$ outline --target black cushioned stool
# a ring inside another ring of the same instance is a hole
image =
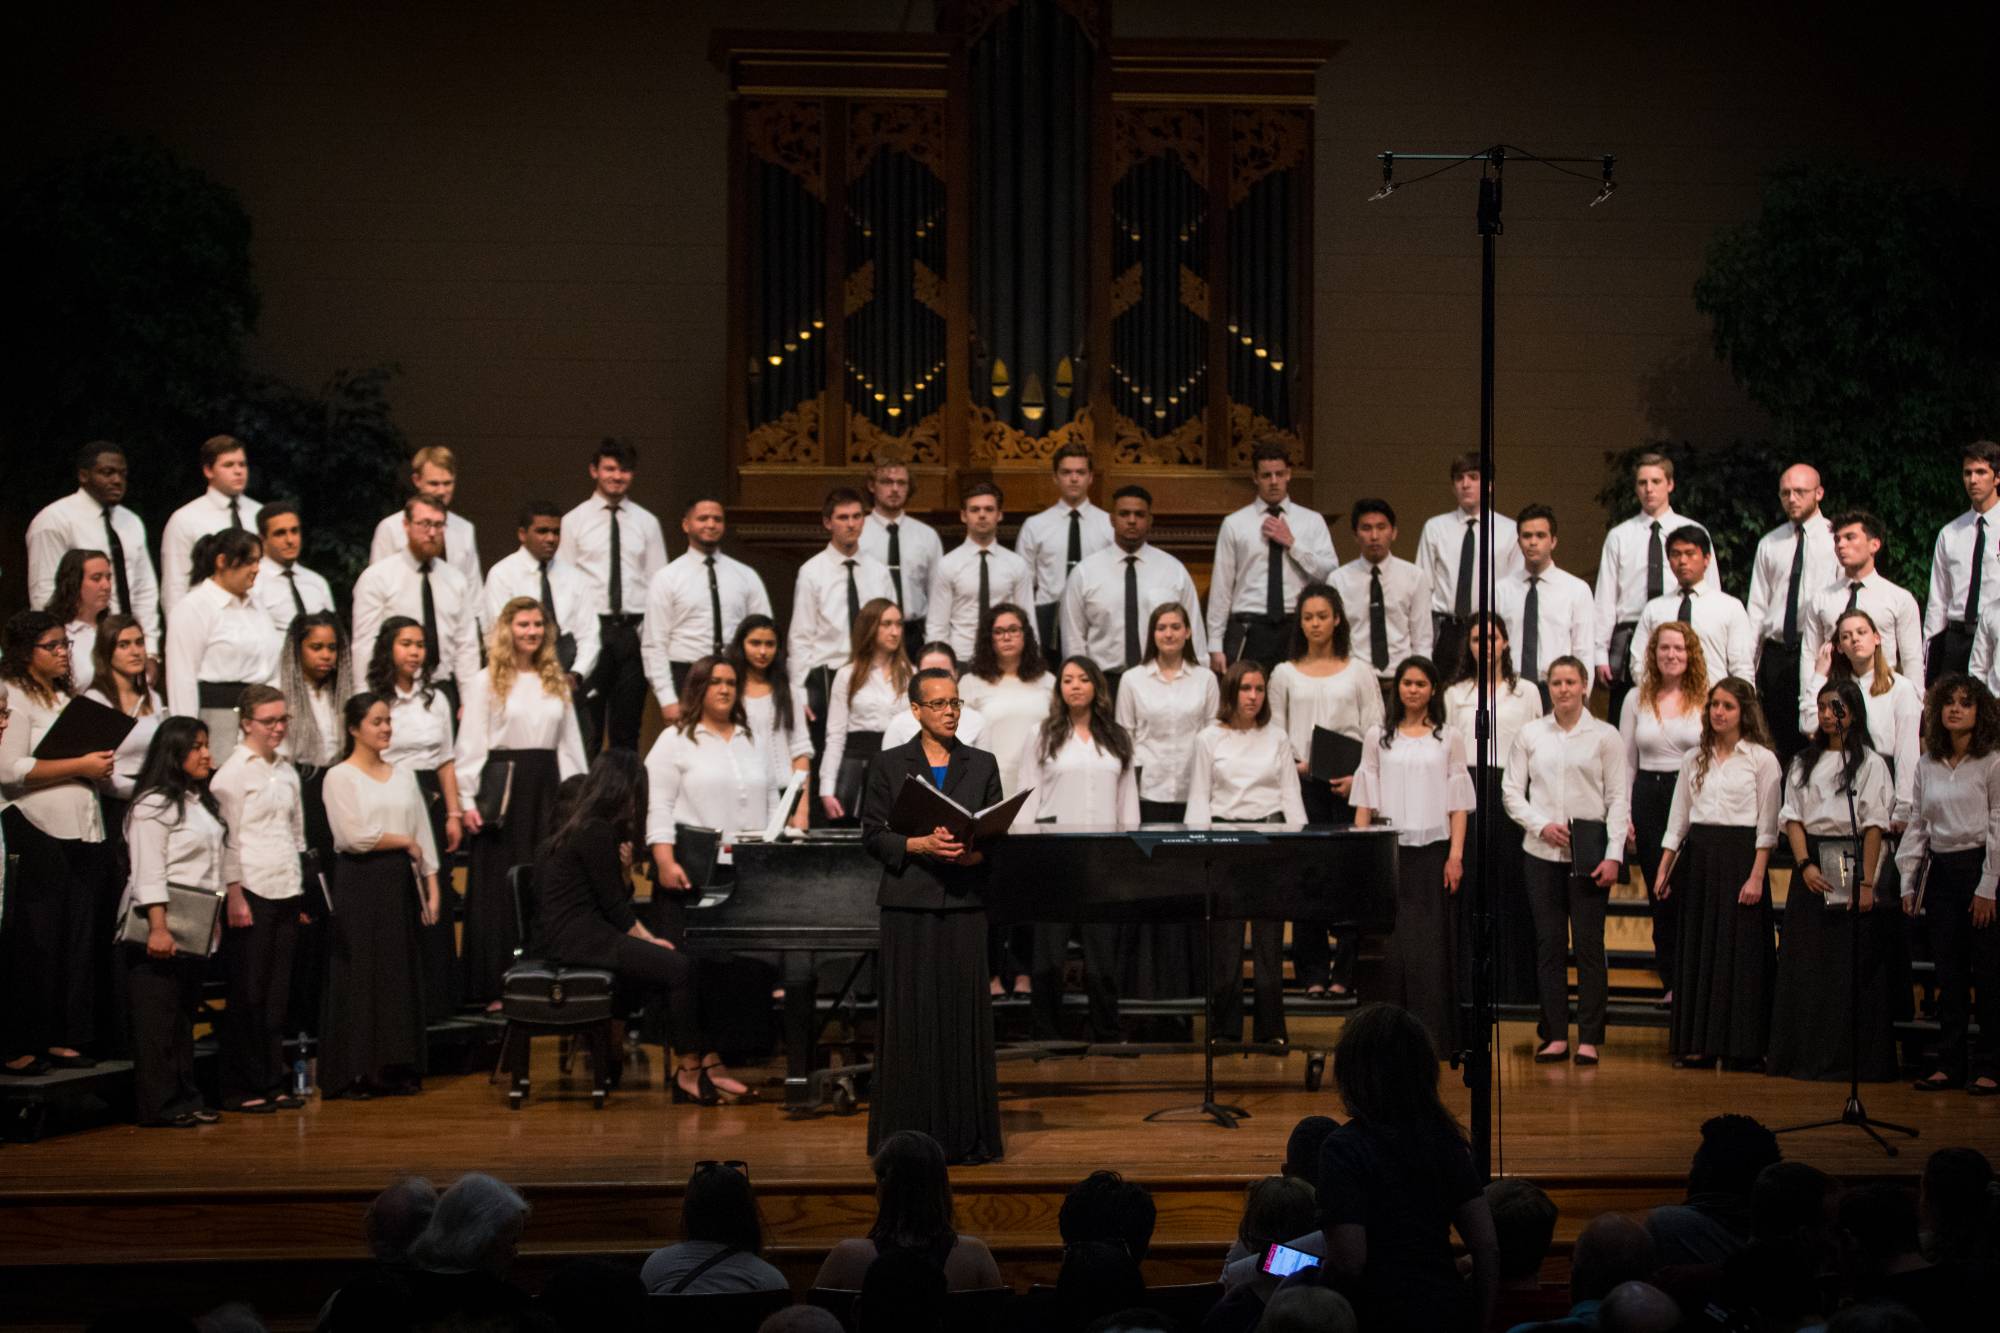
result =
[[[498,1065],[509,1074],[508,1107],[517,1111],[526,1103],[530,1085],[530,1057],[533,1036],[552,1035],[576,1039],[584,1045],[591,1061],[593,1109],[602,1109],[611,1084],[614,1056],[612,1027],[614,975],[605,969],[570,967],[520,956],[503,976],[500,1016],[506,1022]],[[528,940],[526,901],[531,890],[532,867],[516,866],[509,874],[522,941]]]

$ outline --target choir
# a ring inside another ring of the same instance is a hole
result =
[[[1643,454],[1630,478],[1639,511],[1606,533],[1594,586],[1556,566],[1558,516],[1542,503],[1492,518],[1496,604],[1482,617],[1473,592],[1483,480],[1476,455],[1451,462],[1452,507],[1424,523],[1413,562],[1395,556],[1395,509],[1365,497],[1346,516],[1357,550],[1342,564],[1325,517],[1290,497],[1290,455],[1275,443],[1251,449],[1253,501],[1221,522],[1205,601],[1189,567],[1152,544],[1153,495],[1127,484],[1098,509],[1089,449],[1065,445],[1050,459],[1057,498],[1003,545],[1004,495],[982,480],[957,497],[965,539],[951,550],[911,512],[909,466],[877,460],[862,490],[834,488],[821,510],[828,544],[799,567],[786,625],[754,569],[722,552],[727,512],[708,496],[686,506],[674,557],[658,520],[631,498],[637,450],[608,439],[590,457],[588,500],[520,506],[514,551],[482,572],[473,526],[455,511],[458,460],[438,446],[410,459],[411,500],[380,523],[346,618],[327,579],[301,563],[304,515],[294,501],[252,499],[249,448],[220,434],[198,450],[203,489],[164,524],[156,567],[118,445],[94,440],[76,453],[77,490],[37,513],[26,538],[31,604],[0,632],[0,830],[14,859],[0,935],[8,980],[4,1073],[83,1064],[130,1041],[148,1123],[205,1123],[178,1011],[191,966],[165,931],[169,884],[225,896],[215,944],[229,985],[223,1109],[254,1114],[293,1105],[279,1042],[293,1024],[318,1030],[327,1095],[412,1092],[424,1072],[422,1025],[467,1001],[492,1005],[520,939],[510,871],[565,848],[576,948],[620,962],[664,997],[689,1101],[743,1095],[708,1054],[687,996],[701,978],[612,900],[602,846],[629,823],[663,889],[689,888],[682,829],[761,827],[797,772],[811,773],[792,823],[865,823],[869,760],[930,747],[913,677],[954,683],[955,743],[990,753],[996,791],[1035,790],[1020,819],[1130,827],[1154,821],[1390,823],[1401,845],[1398,918],[1379,985],[1452,1049],[1466,985],[1468,832],[1490,819],[1499,998],[1540,1006],[1536,1060],[1596,1064],[1605,1044],[1607,894],[1637,862],[1678,1064],[1726,1063],[1805,1078],[1893,1076],[1891,1025],[1913,942],[1936,958],[1941,1052],[1921,1088],[1998,1092],[1991,1006],[2000,994],[2000,821],[2000,530],[2000,444],[1973,442],[1960,459],[1967,510],[1938,531],[1925,603],[1878,571],[1887,531],[1866,509],[1825,514],[1823,478],[1802,463],[1777,478],[1781,521],[1758,541],[1747,603],[1722,591],[1710,529],[1675,510],[1672,460]],[[1091,1037],[1120,1041],[1119,996],[1215,993],[1224,1030],[1240,1028],[1247,934],[1259,1041],[1284,1041],[1282,927],[1228,922],[1206,960],[1182,928],[1082,928]],[[985,947],[989,991],[1029,995],[1037,1034],[1055,1036],[1070,926],[993,932]],[[1357,939],[1348,922],[1292,923],[1294,983],[1310,995],[1354,993]],[[640,770],[601,778],[590,825],[560,823],[556,789],[601,749],[635,751],[649,687],[667,726]],[[116,749],[51,761],[33,753],[69,700],[86,695],[136,723]],[[1766,883],[1781,838],[1797,869],[1779,919]],[[462,949],[446,858],[469,852]],[[98,943],[136,915],[143,929],[109,962]],[[1493,716],[1486,768],[1476,762],[1480,701]],[[1859,999],[1860,1049],[1844,1044],[1851,995]],[[1609,687],[1608,722],[1588,709],[1596,686]],[[1573,1043],[1565,969],[1578,971]]]

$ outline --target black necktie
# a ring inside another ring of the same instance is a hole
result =
[[[239,505],[239,497],[231,497],[229,501],[230,525],[231,530],[243,530],[243,525],[241,519]]]
[[[1142,654],[1139,613],[1138,558],[1135,554],[1124,557],[1126,567],[1124,578],[1124,664],[1128,669],[1139,664]]]
[[[1080,509],[1071,509],[1069,517],[1069,529],[1065,561],[1065,578],[1082,558],[1082,545]]]
[[[1849,591],[1849,597],[1842,614],[1857,609],[1859,595],[1863,586],[1860,581],[1851,581]]]
[[[560,630],[552,592],[550,576],[550,561],[544,560],[539,563],[539,596],[549,626],[548,633],[553,636],[559,636]]]
[[[847,559],[843,561],[846,571],[846,583],[848,610],[848,621],[850,628],[858,618],[861,605],[855,570],[857,562],[853,559]]]
[[[1380,565],[1371,568],[1369,598],[1370,663],[1378,673],[1386,671],[1390,665],[1387,641],[1387,626],[1386,607]]]
[[[1538,680],[1539,634],[1539,576],[1529,576],[1527,583],[1527,591],[1523,609],[1522,624],[1522,648],[1520,670],[1522,676],[1532,680]]]
[[[297,584],[295,571],[289,567],[284,570],[283,575],[288,584],[288,588],[295,610],[295,615],[300,617],[308,613]]]
[[[904,595],[902,577],[899,523],[891,522],[886,525],[888,536],[888,565],[898,607],[902,608]]]
[[[715,556],[711,554],[705,557],[712,619],[712,652],[719,657],[723,651],[723,643],[722,610]]]
[[[1265,614],[1269,619],[1281,619],[1285,614],[1283,583],[1283,566],[1284,548],[1274,539],[1268,541],[1266,605]],[[1283,517],[1283,506],[1274,504],[1267,507],[1267,513],[1273,517]]]
[[[1791,566],[1783,627],[1783,641],[1787,646],[1795,645],[1799,640],[1798,621],[1799,600],[1804,569],[1805,549],[1805,531],[1802,523],[1794,523],[1795,537],[1795,548]]]
[[[1971,570],[1964,616],[1964,621],[1968,628],[1975,626],[1979,616],[1986,521],[1983,516],[1978,519],[1971,561]]]
[[[107,551],[114,573],[119,612],[128,616],[133,614],[128,570],[123,547],[114,525],[112,506],[104,506],[103,517],[106,535]]]
[[[606,508],[610,514],[609,593],[609,607],[611,615],[622,615],[622,554],[621,531],[618,515],[619,508],[618,504],[608,504]]]
[[[1460,548],[1453,611],[1454,618],[1464,620],[1470,615],[1472,607],[1472,594],[1473,572],[1476,559],[1476,540],[1477,518],[1466,521]]]
[[[982,549],[979,553],[979,562],[978,609],[980,621],[983,624],[990,606],[990,586],[989,551]]]
[[[1648,601],[1664,593],[1664,576],[1663,549],[1660,543],[1661,524],[1656,520],[1650,523],[1647,555],[1646,596]]]
[[[426,666],[433,669],[441,659],[437,622],[433,591],[430,579],[433,562],[425,561],[419,565],[421,589],[421,620],[426,640]]]
[[[1692,597],[1691,590],[1683,588],[1678,610],[1678,620],[1691,626],[1693,622],[1692,613]]]

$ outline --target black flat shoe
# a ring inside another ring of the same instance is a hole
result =
[[[65,1056],[50,1053],[42,1057],[51,1068],[63,1069],[86,1070],[96,1068],[98,1063],[94,1058],[81,1054]]]
[[[1749,1073],[1765,1073],[1765,1060],[1761,1057],[1753,1057],[1737,1058],[1733,1057],[1722,1061],[1722,1067],[1726,1072]]]
[[[1596,1066],[1600,1063],[1600,1056],[1596,1054],[1586,1054],[1579,1052],[1574,1055],[1573,1060],[1577,1066],[1587,1067]]]
[[[19,1078],[29,1078],[38,1077],[49,1072],[51,1066],[46,1059],[38,1056],[32,1058],[25,1064],[0,1066],[0,1075]]]
[[[1964,1085],[1963,1081],[1940,1073],[1913,1082],[1911,1086],[1915,1091],[1929,1093],[1955,1090]]]
[[[296,1094],[287,1092],[273,1095],[268,1099],[270,1105],[277,1109],[285,1110],[300,1109],[306,1104],[306,1099]]]
[[[232,1113],[239,1114],[258,1115],[275,1113],[277,1106],[271,1100],[267,1099],[252,1104],[240,1103],[234,1105],[224,1104],[223,1110]]]
[[[222,1118],[221,1113],[213,1109],[204,1108],[187,1113],[197,1124],[212,1124],[219,1123]]]
[[[1548,1043],[1537,1050],[1533,1058],[1535,1064],[1554,1064],[1567,1062],[1571,1058],[1570,1051],[1567,1046],[1561,1051],[1553,1051],[1548,1048],[1555,1043]]]
[[[1716,1064],[1716,1057],[1704,1055],[1682,1055],[1675,1058],[1673,1064],[1674,1068],[1684,1070],[1704,1070],[1713,1069]]]
[[[152,1128],[191,1129],[196,1128],[202,1123],[190,1112],[179,1115],[148,1122],[146,1127]]]
[[[1966,1085],[1965,1089],[1968,1095],[1975,1097],[1988,1097],[2000,1095],[2000,1084],[1972,1082]]]

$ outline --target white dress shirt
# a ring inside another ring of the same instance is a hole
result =
[[[1268,563],[1271,543],[1263,536],[1262,525],[1271,508],[1259,499],[1227,516],[1219,529],[1210,585],[1207,625],[1211,651],[1220,651],[1229,618],[1235,614],[1264,615],[1267,608]],[[1282,560],[1283,607],[1288,614],[1295,607],[1298,595],[1308,583],[1327,581],[1340,563],[1324,516],[1287,499],[1280,505],[1294,541]]]
[[[1378,567],[1360,556],[1341,565],[1328,580],[1341,597],[1342,613],[1349,629],[1351,656],[1381,679],[1391,679],[1400,663],[1413,655],[1429,656],[1433,649],[1434,634],[1427,578],[1417,565],[1391,554]],[[1385,619],[1385,663],[1378,671],[1374,666],[1371,614],[1371,596],[1377,567],[1380,573]]]
[[[1783,640],[1793,563],[1801,541],[1805,547],[1795,624],[1802,634],[1813,595],[1841,577],[1841,568],[1835,554],[1831,523],[1819,510],[1802,522],[1803,535],[1790,521],[1779,525],[1761,537],[1756,549],[1746,609],[1759,642]]]
[[[148,687],[145,700],[135,703],[134,708],[145,710],[127,713],[135,719],[135,725],[115,751],[112,775],[98,784],[100,792],[116,799],[130,800],[136,788],[136,781],[154,735],[167,715],[164,700]],[[114,691],[107,690],[101,683],[89,691],[93,699],[113,709],[119,708]]]
[[[1490,762],[1496,767],[1504,766],[1516,738],[1525,726],[1544,715],[1540,694],[1534,683],[1517,676],[1511,683],[1504,683],[1492,700],[1494,731]],[[1447,729],[1457,731],[1468,765],[1476,758],[1475,730],[1476,714],[1475,680],[1467,679],[1448,686],[1444,693]]]
[[[1620,859],[1630,827],[1630,791],[1624,743],[1616,729],[1585,711],[1567,731],[1550,714],[1529,722],[1517,733],[1506,758],[1501,797],[1508,818],[1524,829],[1523,852],[1540,860],[1564,864],[1572,860],[1570,848],[1545,842],[1540,834],[1549,823],[1566,827],[1573,819],[1605,822],[1609,858]]]
[[[1916,893],[1919,872],[1927,853],[1953,853],[1983,847],[1985,854],[1975,896],[1993,901],[2000,883],[2000,750],[1976,757],[1968,756],[1955,767],[1925,755],[1916,770],[1913,819],[1900,842],[1896,855],[1904,897]]]
[[[927,597],[926,635],[949,642],[962,661],[972,656],[980,621],[979,590],[981,562],[988,566],[988,608],[1008,602],[1031,612],[1035,593],[1031,568],[1025,559],[1001,545],[997,539],[983,548],[969,539],[939,559],[931,574]]]
[[[933,570],[944,555],[942,541],[935,529],[906,511],[894,520],[900,564],[901,609],[907,619],[925,619],[929,604],[929,588]],[[858,544],[860,551],[890,569],[890,522],[877,510],[867,514]],[[927,638],[941,637],[927,624],[925,630]],[[892,597],[896,587],[892,571]]]
[[[162,792],[154,791],[137,801],[128,812],[125,833],[130,869],[119,911],[120,920],[131,911],[168,903],[168,886],[220,892],[225,886],[224,863],[226,834],[223,824],[196,798],[191,796],[178,806]]]
[[[733,728],[727,740],[702,720],[688,736],[676,725],[663,730],[645,759],[648,776],[648,806],[645,837],[648,845],[676,843],[676,825],[715,829],[727,834],[760,829],[768,822],[773,784],[762,749],[742,727]]]
[[[590,588],[590,614],[641,614],[652,577],[667,563],[665,540],[658,518],[628,498],[616,501],[621,575],[621,606],[610,606],[610,562],[612,503],[595,493],[562,516],[560,548],[586,577]]]
[[[210,578],[190,590],[169,618],[166,650],[167,698],[170,713],[183,716],[199,716],[198,683],[236,684],[276,683],[285,640],[266,614],[247,597],[236,597]]]
[[[395,686],[390,703],[392,729],[390,742],[383,750],[383,759],[416,772],[434,771],[455,758],[450,701],[442,691],[433,690],[427,703],[421,690],[407,691]]]
[[[1892,669],[1921,680],[1926,659],[1921,613],[1913,595],[1875,571],[1860,581],[1858,594],[1850,585],[1858,580],[1850,580],[1836,568],[1836,580],[1815,590],[1801,616],[1801,685],[1813,675],[1820,646],[1835,639],[1838,621],[1853,596],[1858,609],[1868,613],[1882,639],[1882,649]]]
[[[494,700],[490,667],[477,672],[463,688],[461,725],[456,744],[455,767],[462,810],[474,810],[485,762],[494,750],[543,750],[555,753],[561,779],[585,772],[587,763],[575,707],[568,697],[547,692],[537,674],[518,672],[505,700]]]
[[[353,588],[353,678],[364,681],[381,625],[392,616],[405,616],[423,624],[422,591],[423,573],[407,549],[367,567]],[[430,578],[439,642],[432,647],[433,680],[454,680],[463,688],[480,671],[480,662],[475,585],[467,585],[459,571],[441,561],[432,563]]]
[[[8,687],[11,721],[0,741],[0,811],[15,807],[40,831],[54,838],[94,843],[104,841],[105,831],[96,791],[88,781],[76,779],[29,788],[28,776],[37,763],[33,752],[69,702],[69,696],[58,694],[53,703],[43,703],[17,682]]]
[[[810,733],[804,716],[802,692],[793,691],[791,695],[787,725],[781,728],[777,724],[775,696],[769,693],[759,696],[745,692],[741,694],[748,725],[754,740],[764,752],[766,768],[771,780],[774,794],[780,793],[789,781],[795,758],[810,758],[812,750]]]
[[[223,883],[241,883],[246,890],[266,900],[281,900],[302,895],[300,856],[307,850],[300,779],[292,764],[281,758],[265,761],[247,745],[238,744],[215,774],[209,785],[230,832],[223,856]]]
[[[852,625],[847,590],[848,561],[852,561],[859,606],[877,598],[894,598],[886,567],[857,549],[853,556],[844,556],[830,544],[801,564],[796,580],[787,643],[788,670],[794,690],[802,690],[807,677],[815,667],[836,668],[850,657]],[[927,632],[936,633],[938,627],[926,624]]]
[[[1219,687],[1216,676],[1192,654],[1192,643],[1183,654],[1183,664],[1170,680],[1163,674],[1158,659],[1129,670],[1120,680],[1115,712],[1117,720],[1133,738],[1133,765],[1139,772],[1139,794],[1143,800],[1159,803],[1179,803],[1187,801],[1196,735],[1215,718],[1219,707]]]
[[[211,486],[204,493],[175,510],[162,529],[160,602],[162,614],[170,621],[175,608],[192,587],[207,578],[208,570],[193,578],[192,553],[200,538],[231,528],[230,504],[232,499]],[[241,528],[254,536],[259,532],[256,516],[262,505],[245,494],[235,497]]]
[[[1915,775],[1921,749],[1920,738],[1923,710],[1923,694],[1917,685],[1903,674],[1891,672],[1891,688],[1880,694],[1874,693],[1876,674],[1872,669],[1854,678],[1863,698],[1872,749],[1890,761],[1895,795],[1893,818],[1899,822],[1910,820],[1913,806]],[[1807,680],[1799,713],[1801,732],[1809,737],[1817,725],[1817,696],[1826,679],[1815,675]]]
[[[483,582],[475,525],[455,511],[446,511],[443,561],[459,572],[469,588],[479,589]],[[372,536],[368,563],[373,564],[409,549],[404,510],[399,509],[380,520]]]
[[[1640,690],[1636,687],[1627,694],[1622,707],[1619,729],[1626,746],[1628,769],[1633,776],[1640,772],[1677,772],[1687,754],[1700,744],[1702,727],[1701,704],[1689,704],[1681,714],[1664,716],[1641,703]]]
[[[1982,618],[1975,632],[1974,643],[1968,666],[1968,674],[1985,684],[1990,692],[2000,693],[2000,616]]]
[[[1929,593],[1924,612],[1923,635],[1926,641],[1942,633],[1948,621],[1962,621],[1983,610],[1984,605],[2000,595],[2000,503],[1983,513],[1968,510],[1942,527],[1934,544]],[[1980,607],[1968,608],[1966,604],[1970,587],[1972,551],[1983,535]]]
[[[1032,682],[1004,674],[991,684],[968,672],[959,681],[961,696],[969,708],[977,708],[985,718],[985,748],[995,756],[1004,794],[1011,797],[1019,788],[1018,760],[1026,737],[1046,720],[1057,680],[1054,673],[1046,671]]]
[[[1042,755],[1040,735],[1030,735],[1016,764],[1024,785],[1034,791],[1016,817],[1015,827],[1024,827],[1048,818],[1059,824],[1127,829],[1140,825],[1138,781],[1135,769],[1095,743],[1082,741],[1072,733],[1052,757]]]
[[[1195,736],[1190,768],[1185,824],[1202,826],[1216,820],[1265,821],[1276,813],[1287,826],[1307,823],[1294,751],[1282,728],[1270,723],[1243,730],[1212,721]]]
[[[1455,509],[1428,519],[1422,528],[1415,565],[1424,578],[1429,594],[1429,609],[1441,615],[1454,615],[1460,561],[1466,531],[1476,526],[1478,512]],[[1516,521],[1496,512],[1492,517],[1494,578],[1497,583],[1522,568],[1523,558],[1519,550]],[[1477,565],[1476,554],[1479,538],[1475,536],[1475,557],[1468,614],[1478,611]]]
[[[345,747],[346,739],[341,711],[342,702],[336,698],[334,682],[329,681],[319,687],[306,686],[303,692],[303,702],[312,719],[314,736],[318,741],[314,752],[304,752],[306,733],[296,717],[278,751],[279,756],[310,772],[339,762]]]
[[[335,603],[329,582],[318,573],[295,561],[289,568],[267,555],[260,561],[258,577],[249,596],[280,633],[287,633],[296,616],[335,610]],[[299,601],[294,601],[292,591],[296,587]],[[298,607],[303,602],[303,613]]]
[[[1370,809],[1397,828],[1399,846],[1419,847],[1450,840],[1450,815],[1475,808],[1475,796],[1462,741],[1458,733],[1446,727],[1440,735],[1412,736],[1398,732],[1389,746],[1383,744],[1385,729],[1380,726],[1370,728],[1363,740],[1363,755],[1349,799],[1353,807]]]
[[[427,876],[438,872],[439,859],[428,810],[414,774],[407,768],[392,767],[389,778],[377,781],[352,763],[342,762],[328,770],[322,786],[322,795],[336,852],[366,854],[375,851],[383,835],[396,835],[414,840],[421,854],[415,873]]]
[[[1617,624],[1638,621],[1647,601],[1648,547],[1656,542],[1661,552],[1662,593],[1674,591],[1676,582],[1670,565],[1665,561],[1665,543],[1674,531],[1694,521],[1667,508],[1650,518],[1643,511],[1613,526],[1607,533],[1601,552],[1594,595],[1596,657],[1599,665],[1610,664],[1610,640]],[[1703,583],[1711,590],[1720,591],[1719,562],[1711,558]]]
[[[1072,511],[1077,515],[1081,558],[1113,544],[1114,536],[1109,514],[1087,499],[1073,508],[1061,500],[1021,522],[1014,551],[1030,564],[1033,576],[1032,604],[1023,607],[1031,612],[1036,605],[1058,603],[1065,588],[1069,566],[1067,559]]]
[[[82,488],[44,507],[31,522],[26,535],[29,606],[45,607],[53,593],[56,571],[63,555],[73,549],[109,551],[105,509]],[[110,523],[123,552],[131,603],[130,608],[119,605],[115,582],[111,609],[128,611],[146,632],[149,653],[157,657],[160,650],[160,606],[159,581],[147,543],[147,529],[142,519],[121,504],[109,510]]]
[[[1282,662],[1272,671],[1268,691],[1273,723],[1285,731],[1298,760],[1310,761],[1314,727],[1322,727],[1360,741],[1369,729],[1383,723],[1382,699],[1376,676],[1362,659],[1352,656],[1339,672],[1323,676],[1308,675],[1293,662]]]
[[[1654,627],[1680,619],[1682,597],[1687,596],[1692,624],[1702,648],[1711,682],[1730,675],[1754,682],[1757,639],[1744,605],[1732,596],[1704,584],[1684,590],[1677,587],[1647,603],[1640,616],[1630,644],[1629,668],[1633,682],[1643,679],[1646,649]]]
[[[569,671],[587,680],[595,670],[601,646],[600,626],[589,578],[559,554],[549,561],[549,590],[555,605],[550,609],[557,623],[550,631],[573,636],[576,654]],[[520,596],[541,600],[541,566],[525,549],[519,548],[490,568],[484,584],[481,623],[491,627],[508,601]]]
[[[1537,659],[1533,680],[1545,680],[1549,664],[1563,655],[1574,656],[1584,664],[1587,682],[1603,659],[1595,637],[1595,604],[1589,583],[1551,564],[1534,576],[1523,566],[1495,585],[1496,612],[1502,617],[1514,657],[1520,664],[1524,643],[1526,607],[1530,578],[1536,579]]]
[[[82,694],[89,689],[94,679],[95,667],[93,657],[97,636],[97,627],[95,622],[76,620],[64,627],[71,644],[71,688],[73,693]]]
[[[1852,785],[1852,809],[1844,775],[1844,756],[1832,752],[1821,754],[1807,779],[1801,781],[1798,762],[1790,765],[1785,777],[1783,806],[1780,817],[1783,824],[1800,823],[1810,836],[1838,838],[1854,837],[1856,828],[1887,831],[1892,818],[1893,787],[1886,763],[1877,752],[1865,751]]]
[[[835,673],[830,687],[825,750],[820,764],[819,791],[822,796],[835,795],[838,772],[844,758],[848,734],[854,733],[882,733],[899,714],[907,715],[909,708],[907,691],[896,687],[887,669],[872,670],[849,698],[849,690],[856,670],[851,663]]]
[[[1139,665],[1125,659],[1126,594],[1125,586],[1128,561],[1136,561],[1138,647],[1143,658],[1150,617],[1157,606],[1176,602],[1187,610],[1191,639],[1187,651],[1198,659],[1205,659],[1208,651],[1198,590],[1184,563],[1149,543],[1131,554],[1115,544],[1085,557],[1070,574],[1060,601],[1060,633],[1064,654],[1084,654],[1107,672]]]
[[[1776,846],[1780,828],[1784,778],[1777,755],[1768,748],[1741,739],[1728,757],[1713,756],[1705,778],[1697,779],[1699,747],[1690,750],[1681,760],[1665,833],[1661,845],[1663,850],[1679,850],[1693,824],[1755,828],[1755,846],[1762,850]]]
[[[688,664],[715,653],[718,642],[725,652],[741,620],[753,614],[771,615],[771,603],[761,579],[749,565],[718,552],[708,556],[691,549],[656,572],[647,588],[640,637],[644,670],[657,698],[664,701],[679,697],[672,684],[671,664]],[[722,623],[716,628],[709,578],[712,560]]]
[[[921,725],[906,703],[903,710],[892,717],[882,732],[881,748],[886,750],[914,739],[921,729]],[[956,738],[960,743],[982,748],[981,741],[986,725],[984,715],[974,708],[968,706],[961,709]]]

